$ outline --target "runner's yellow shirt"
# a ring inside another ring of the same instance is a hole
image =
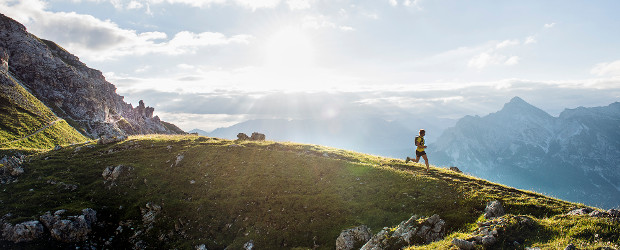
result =
[[[421,152],[425,150],[424,147],[424,138],[421,136],[417,136],[415,139],[417,143],[417,146],[418,144],[416,151]]]

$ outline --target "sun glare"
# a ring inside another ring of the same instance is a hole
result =
[[[267,67],[273,68],[282,71],[294,70],[310,67],[312,67],[314,63],[314,56],[315,52],[310,39],[303,31],[301,28],[290,27],[286,27],[273,34],[268,40],[265,47],[265,63]]]

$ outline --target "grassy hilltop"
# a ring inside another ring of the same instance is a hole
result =
[[[66,209],[68,214],[79,214],[83,208],[96,209],[99,222],[89,242],[101,248],[120,249],[136,246],[169,249],[191,249],[203,243],[208,249],[239,249],[248,241],[253,241],[256,249],[334,249],[336,239],[342,230],[366,224],[375,234],[384,227],[393,227],[415,214],[421,216],[439,215],[446,223],[447,235],[444,240],[427,245],[412,248],[452,249],[451,241],[454,237],[465,238],[476,228],[476,223],[486,220],[481,216],[487,201],[500,200],[504,206],[507,222],[516,215],[523,215],[535,222],[528,228],[508,223],[495,248],[512,250],[514,241],[521,241],[521,247],[563,248],[571,242],[579,248],[619,247],[620,223],[609,218],[564,215],[571,209],[584,206],[533,193],[519,190],[432,166],[430,173],[425,173],[425,167],[400,160],[374,156],[320,146],[270,142],[242,142],[187,135],[183,136],[138,136],[119,143],[105,145],[87,144],[68,146],[61,150],[38,153],[30,156],[24,166],[25,172],[16,182],[0,186],[0,215],[12,213],[6,222],[13,223],[36,219],[45,212]],[[120,165],[131,167],[129,173],[115,181],[105,181],[102,175],[106,167]],[[51,245],[72,248],[71,244],[40,240],[34,242],[13,244],[4,241],[4,246],[45,249]],[[145,219],[145,214],[153,215],[153,220]]]

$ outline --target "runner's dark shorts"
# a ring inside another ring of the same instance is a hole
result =
[[[425,151],[417,151],[416,149],[416,157],[420,157],[424,155],[426,155]]]

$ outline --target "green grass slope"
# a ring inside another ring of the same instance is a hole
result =
[[[87,141],[87,138],[82,135],[70,126],[66,121],[58,119],[52,111],[20,85],[8,73],[0,72],[0,148],[32,148],[47,149],[52,148],[56,145],[61,145]]]
[[[403,160],[385,158],[319,146],[269,142],[241,142],[187,135],[183,136],[140,136],[118,143],[105,145],[89,144],[69,147],[30,156],[18,181],[0,186],[0,215],[12,213],[6,222],[15,223],[35,219],[46,212],[66,209],[68,214],[79,214],[83,208],[94,208],[98,213],[99,223],[90,241],[99,248],[124,249],[136,246],[161,249],[191,249],[203,243],[209,249],[241,249],[245,242],[253,241],[256,249],[334,249],[336,239],[342,230],[361,225],[368,225],[375,234],[384,227],[392,227],[413,215],[426,216],[437,214],[446,221],[447,237],[442,241],[412,248],[449,249],[452,237],[464,237],[473,231],[488,200],[500,200],[508,214],[506,220],[518,215],[529,216],[536,224],[531,228],[520,228],[516,225],[495,245],[499,249],[512,249],[515,239],[521,240],[523,247],[562,248],[571,242],[581,248],[618,247],[620,231],[619,222],[603,218],[564,215],[574,207],[583,205],[566,202],[535,193],[518,190],[433,166],[428,174],[422,165],[405,164]],[[39,249],[76,246],[50,241],[37,241],[17,244],[2,242],[0,246]],[[105,181],[102,174],[106,166],[131,166],[130,173],[114,182]],[[143,219],[143,215],[148,214],[147,203],[162,207],[152,222]]]

